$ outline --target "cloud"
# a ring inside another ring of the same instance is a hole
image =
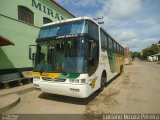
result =
[[[144,31],[138,31],[138,32],[134,30],[130,29],[127,29],[123,28],[125,29],[120,30],[122,29],[115,31],[114,30],[114,35],[113,35],[116,40],[124,46],[122,47],[127,47],[132,51],[140,51],[145,48],[149,46],[151,46],[151,44],[156,43],[157,43],[160,38],[160,37],[152,36],[149,37],[149,36],[145,38],[143,37],[142,33],[146,31],[145,30]],[[147,31],[150,32],[147,29],[146,30]]]
[[[119,39],[122,41],[130,40],[134,39],[138,37],[137,33],[133,31],[123,31],[120,36]]]
[[[117,19],[126,18],[136,14],[136,13],[140,12],[142,7],[141,2],[141,0],[104,0],[99,2],[102,4],[102,9],[101,9],[98,11],[96,12],[99,14],[104,14],[104,16],[107,15],[110,17],[115,19],[115,18]]]
[[[122,42],[124,47],[128,47],[131,51],[140,51],[145,48],[151,46],[153,44],[157,44],[158,42],[158,38],[149,38],[143,39],[136,38],[128,40],[127,39],[124,43],[124,41],[120,41]]]
[[[110,5],[109,12],[110,16],[115,17],[124,18],[128,17],[137,13],[141,10],[141,0],[110,0],[110,4],[108,5]]]
[[[160,38],[160,11],[159,7],[160,3],[160,0],[154,0],[156,1],[150,0],[55,0],[68,10],[77,16],[88,16],[92,18],[101,17],[103,16],[103,19],[98,21],[104,21],[104,23],[102,26],[108,33],[120,43],[124,46],[128,47],[132,50],[137,50],[139,51],[146,47],[151,45],[152,43],[156,43]]]
[[[104,25],[104,26],[107,30],[107,27],[114,26],[116,25],[118,21],[121,21],[127,19],[132,16],[135,15],[135,14],[140,12],[142,8],[141,0],[99,0],[99,3],[96,4],[100,4],[102,5],[100,9],[98,9],[95,15],[95,16],[99,17],[103,16],[104,18],[103,20],[105,24]],[[123,23],[122,21],[120,24]]]
[[[91,6],[96,6],[98,1],[99,0],[55,0],[59,3],[62,3],[64,5],[69,5],[76,6],[81,7],[79,6],[83,7],[88,6],[86,7]]]
[[[123,31],[122,29],[121,33],[119,30],[116,35],[113,36],[116,36],[117,39],[116,40],[120,42],[124,47],[127,47],[131,49],[132,50],[134,48],[138,48],[137,42],[138,43],[139,42],[138,38],[139,36],[135,31],[131,30],[125,30]]]
[[[93,6],[91,7],[95,6],[94,7],[96,6],[98,1],[96,0],[82,0],[76,1],[78,0],[72,0],[75,1],[76,4],[74,5],[79,6]]]

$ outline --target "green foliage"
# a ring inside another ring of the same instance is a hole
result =
[[[140,58],[141,58],[141,53],[139,52],[131,52],[131,55],[132,59],[137,58],[135,57]]]
[[[142,59],[147,59],[147,55],[148,56],[155,54],[158,54],[156,53],[160,52],[160,46],[159,46],[156,44],[152,44],[152,46],[144,49],[142,51]]]
[[[142,50],[142,54],[141,52],[131,52],[131,56],[133,60],[135,57],[146,60],[147,58],[147,56],[153,55],[159,53],[160,51],[160,46],[156,44],[152,44],[151,47],[146,48]]]

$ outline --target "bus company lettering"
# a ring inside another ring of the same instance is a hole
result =
[[[37,0],[32,0],[32,6],[41,11],[52,17],[53,17],[58,20],[64,20],[64,17],[55,12],[53,12],[53,10],[47,7],[43,4],[40,4],[42,3],[35,1]]]
[[[72,34],[74,35],[69,35],[57,36],[56,39],[66,38],[73,37],[77,37],[79,35],[75,34]]]

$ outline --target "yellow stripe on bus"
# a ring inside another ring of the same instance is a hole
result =
[[[46,72],[42,73],[38,72],[33,72],[33,75],[36,76],[41,77],[39,76],[47,77],[56,78],[60,76],[62,74],[60,73],[44,73]]]
[[[33,72],[33,75],[36,76],[40,77],[40,73],[38,72]]]

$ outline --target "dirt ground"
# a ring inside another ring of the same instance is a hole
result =
[[[40,91],[35,90],[21,95],[21,102],[16,106],[8,111],[6,113],[36,114],[83,114],[84,117],[89,119],[92,118],[97,118],[98,115],[107,114],[123,114],[143,113],[147,114],[152,113],[156,114],[160,113],[160,86],[159,88],[160,82],[160,65],[155,63],[144,62],[139,60],[135,60],[132,65],[126,65],[124,68],[124,72],[119,76],[113,80],[109,83],[108,83],[103,92],[94,94],[90,98],[86,100],[67,97],[49,94],[44,94]]]
[[[159,88],[160,82],[160,65],[154,63],[144,62],[139,60],[135,60],[132,65],[125,66],[125,68],[123,74],[118,77],[109,84],[102,93],[101,93],[86,106],[86,111],[85,109],[86,116],[92,118],[96,117],[95,113],[96,114],[147,114],[156,114],[160,113],[160,86]]]

